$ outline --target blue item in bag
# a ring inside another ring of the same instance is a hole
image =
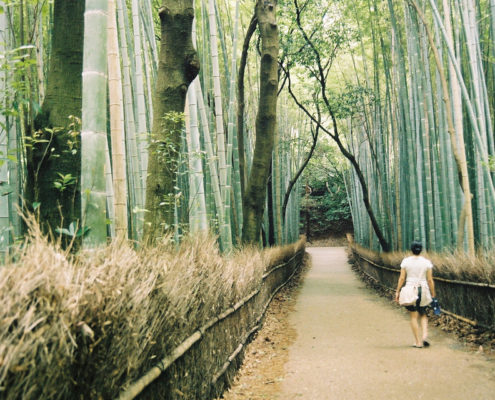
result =
[[[441,313],[441,309],[438,300],[435,298],[433,298],[432,301],[431,306],[435,315],[440,315]]]

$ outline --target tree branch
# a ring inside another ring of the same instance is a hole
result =
[[[255,31],[258,21],[255,13],[251,20],[247,30],[243,45],[238,74],[237,87],[238,100],[237,121],[238,148],[239,156],[239,163],[241,182],[241,195],[244,196],[245,188],[247,181],[247,177],[245,163],[244,126],[245,94],[244,79],[250,41]]]
[[[282,218],[285,219],[286,210],[290,196],[290,195],[295,184],[304,170],[308,164],[313,154],[317,144],[319,133],[321,126],[317,123],[315,131],[311,130],[313,140],[312,145],[304,161],[295,175],[289,183],[288,187],[285,194],[282,209]]]

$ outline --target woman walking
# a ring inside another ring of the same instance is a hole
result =
[[[417,291],[418,297],[415,304],[406,306],[406,308],[410,313],[410,322],[415,341],[413,347],[420,348],[429,346],[428,337],[428,319],[426,313],[426,307],[432,302],[432,298],[436,297],[432,271],[433,266],[430,260],[421,256],[422,246],[421,242],[413,241],[411,245],[412,256],[404,258],[401,264],[401,271],[396,292],[395,299],[398,303],[402,286],[417,287]],[[420,325],[422,333],[420,336]]]

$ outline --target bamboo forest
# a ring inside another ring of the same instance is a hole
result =
[[[226,251],[238,243],[257,241],[276,245],[297,240],[305,165],[320,140],[338,149],[332,158],[344,180],[357,242],[384,251],[404,249],[413,238],[422,239],[431,250],[462,248],[473,254],[476,248],[490,248],[495,232],[493,170],[493,113],[495,4],[488,2],[377,2],[283,1],[270,16],[278,28],[275,36],[264,37],[258,12],[249,1],[199,1],[172,6],[155,1],[26,1],[3,2],[0,24],[2,35],[2,173],[1,222],[3,252],[24,233],[19,211],[37,212],[44,231],[67,240],[80,238],[85,246],[103,245],[109,238],[122,236],[140,242],[172,233],[177,241],[187,232],[213,231]],[[164,19],[169,6],[193,19],[187,28],[177,27],[176,38],[167,27],[173,22]],[[277,66],[264,64],[264,51],[277,55]],[[279,82],[275,93],[270,78]]]
[[[122,398],[143,391],[142,398],[215,398],[228,386],[236,356],[219,332],[244,327],[226,336],[239,338],[241,349],[252,335],[274,295],[291,274],[304,263],[304,247],[314,240],[339,237],[382,260],[408,251],[412,241],[420,241],[431,257],[459,257],[468,265],[491,263],[495,238],[495,0],[0,0],[0,294],[0,399],[59,399]],[[208,372],[212,384],[201,383],[202,365],[220,353]],[[145,386],[163,372],[165,379],[159,383],[163,397]],[[447,304],[446,309],[481,324],[482,317],[470,316]],[[243,310],[246,303],[255,310],[227,317],[229,308]],[[495,278],[493,271],[479,274],[489,287]],[[188,369],[174,362],[184,355]],[[27,370],[43,359],[37,373]]]

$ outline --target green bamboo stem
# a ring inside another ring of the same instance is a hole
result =
[[[142,38],[142,33],[140,17],[140,10],[138,0],[132,0],[132,21],[134,44],[134,50],[136,67],[135,78],[136,87],[135,88],[137,99],[137,122],[136,126],[138,147],[140,162],[140,173],[141,177],[145,177],[147,174],[148,154],[147,156],[148,138],[146,104],[144,92],[143,63],[143,54],[141,42]],[[146,191],[146,180],[143,178],[143,191]]]
[[[158,50],[155,37],[154,30],[154,23],[152,7],[152,0],[146,0],[142,2],[144,7],[143,18],[143,27],[145,31],[147,40],[146,39],[146,43],[150,46],[150,50],[152,62],[150,65],[152,68],[153,73],[153,77],[155,77],[157,72],[158,64]]]
[[[449,93],[442,63],[431,34],[427,26],[422,12],[414,1],[411,1],[423,23],[425,27],[431,47],[433,51],[442,86],[443,93],[443,97],[446,107],[446,112],[448,127],[448,131],[450,135],[452,150],[454,156],[458,167],[458,172],[465,197],[464,202],[463,214],[465,220],[467,217],[468,241],[468,245],[470,254],[474,254],[474,237],[472,216],[471,203],[471,194],[464,147],[464,140],[458,149],[455,133],[454,122],[452,116],[452,111]],[[460,223],[459,227],[463,231],[458,233],[459,240],[458,247],[461,247],[463,243],[462,239],[463,235],[464,225]],[[462,135],[462,131],[458,133]]]
[[[228,54],[223,26],[222,20],[219,12],[217,0],[214,0],[213,3],[214,7],[214,11],[216,22],[217,33],[217,37],[219,40],[222,51],[223,64],[225,77],[229,77],[231,74],[229,70]],[[229,93],[230,91],[230,81],[226,78],[226,92]],[[225,11],[228,13],[228,7]]]
[[[230,211],[230,189],[227,178],[230,171],[227,164],[227,156],[225,146],[226,141],[225,138],[221,87],[219,67],[218,54],[217,26],[216,21],[214,0],[208,0],[208,8],[210,35],[210,47],[214,95],[215,113],[215,123],[217,139],[217,153],[219,166],[220,180],[220,186],[225,213],[223,223],[225,225],[219,228],[225,232],[225,236],[229,231],[231,236]]]
[[[127,23],[127,10],[125,0],[118,0],[117,5],[117,11],[119,31],[120,46],[122,61],[123,85],[124,118],[125,126],[125,137],[127,160],[127,171],[130,209],[134,212],[131,213],[132,238],[139,240],[142,234],[142,211],[144,208],[144,197],[143,178],[140,173],[136,136],[135,112],[134,105],[135,103],[132,90],[134,73],[132,73],[130,48],[128,46],[128,36],[129,27]]]
[[[0,181],[3,182],[4,187],[12,184],[9,179],[9,160],[8,156],[9,146],[9,127],[7,118],[2,111],[0,114]],[[8,247],[10,243],[10,196],[3,194],[0,198],[0,264],[4,264],[5,256],[8,252]],[[0,54],[5,54],[7,50],[8,36],[8,22],[5,12],[0,15]],[[8,108],[6,91],[8,83],[8,76],[4,68],[0,68],[0,109]],[[0,7],[5,8],[5,3],[0,0]]]
[[[104,171],[106,188],[106,211],[107,219],[106,217],[107,230],[108,236],[112,239],[116,237],[115,222],[115,199],[113,187],[113,173],[111,164],[109,151],[108,146],[105,150],[105,167]]]
[[[116,15],[116,7],[115,0],[109,0],[108,3],[108,73],[109,95],[109,108],[112,156],[114,202],[113,206],[114,210],[114,224],[116,237],[121,238],[127,238],[128,217],[127,212],[127,188],[125,153],[125,143],[123,121],[123,110],[122,108],[123,100],[120,59]]]
[[[195,87],[195,81],[200,79],[198,76],[190,87],[188,92],[189,120],[188,139],[189,161],[190,192],[189,197],[190,228],[191,232],[207,231],[208,229],[203,177],[202,160],[202,154],[200,146],[200,141],[198,125],[197,106]]]
[[[87,0],[84,18],[84,48],[82,88],[83,105],[82,110],[81,157],[82,225],[90,229],[83,239],[83,246],[88,248],[104,245],[106,241],[106,187],[104,174],[105,166],[106,139],[107,81],[106,73],[107,69],[106,47],[107,33],[107,0]]]
[[[186,118],[186,127],[188,151],[189,171],[189,184],[190,188],[189,195],[189,223],[191,232],[208,231],[207,215],[204,182],[203,169],[198,118],[198,111],[196,91],[196,85],[200,85],[198,75],[189,87],[186,104],[186,111],[188,111],[188,118]],[[194,19],[192,30],[192,37],[193,45],[196,49],[196,23]]]
[[[461,92],[465,101],[465,104],[471,123],[473,129],[476,147],[481,157],[485,177],[487,177],[487,182],[491,199],[495,199],[495,190],[492,179],[490,177],[487,169],[489,164],[488,159],[488,153],[486,148],[483,143],[475,112],[474,111],[473,105],[467,89],[458,63],[452,46],[446,41],[447,50],[461,87]],[[444,38],[446,38],[447,34],[434,0],[429,0],[436,21]]]
[[[225,209],[221,194],[220,183],[219,176],[215,160],[216,158],[212,145],[208,119],[205,108],[201,86],[199,80],[195,81],[196,96],[201,122],[207,156],[207,160],[210,173],[211,183],[213,190],[213,194],[218,217],[221,245],[224,250],[229,250],[232,245],[232,236],[230,230],[230,225],[225,224]]]
[[[236,147],[235,151],[233,151],[234,146],[237,142],[237,137],[234,124],[235,122],[236,83],[237,73],[237,42],[239,26],[240,12],[240,1],[237,0],[236,3],[234,29],[233,36],[231,70],[229,90],[228,124],[228,142],[226,160],[228,169],[234,154],[235,158],[233,162],[234,171],[227,176],[227,186],[231,188],[232,175],[234,175],[234,193],[236,212],[237,218],[239,222],[236,231],[237,236],[241,237],[242,227],[242,204],[239,167],[239,154]],[[230,204],[230,195],[227,195],[226,201]]]

